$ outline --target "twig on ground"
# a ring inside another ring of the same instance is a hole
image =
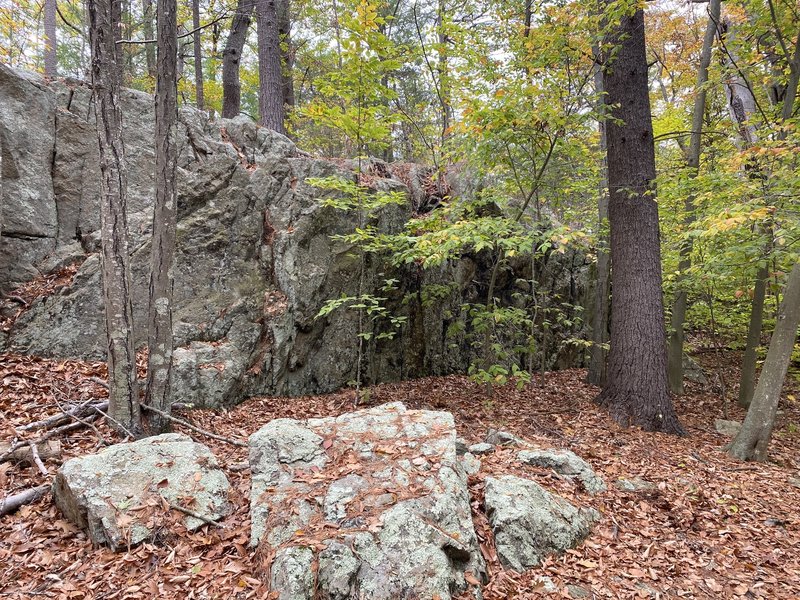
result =
[[[0,517],[12,513],[22,506],[34,502],[46,494],[50,487],[49,483],[28,489],[13,495],[8,496],[0,501]]]
[[[243,442],[229,438],[223,437],[195,426],[184,420],[169,414],[161,410],[145,404],[141,404],[141,409],[152,412],[166,419],[179,424],[199,434],[240,447],[247,447],[247,445]]]
[[[204,516],[196,512],[181,506],[173,503],[169,503],[170,508],[174,509],[187,515],[198,519],[209,525],[216,526],[214,527],[224,528],[223,524],[219,522]]]
[[[52,429],[45,434],[34,440],[23,440],[12,443],[8,450],[0,456],[0,464],[11,459],[16,451],[23,447],[32,444],[30,443],[38,444],[64,433],[85,427],[85,423],[75,422]],[[96,416],[92,415],[86,420],[93,420]]]
[[[29,445],[33,461],[43,475],[49,476],[49,472],[42,461],[36,443],[32,442]]]
[[[97,399],[92,398],[71,409],[64,410],[59,403],[62,413],[41,420],[26,424],[16,428],[19,432],[29,431],[42,428],[48,429],[65,423],[85,412],[92,413],[92,407],[88,406],[97,401]],[[108,405],[108,401],[102,401],[96,406],[104,410]]]

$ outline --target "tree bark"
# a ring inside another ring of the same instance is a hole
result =
[[[171,380],[173,345],[172,324],[173,261],[176,241],[176,209],[177,201],[176,180],[177,154],[175,141],[177,118],[177,0],[159,0],[157,5],[158,43],[158,61],[155,108],[155,143],[156,157],[155,178],[156,196],[153,219],[153,237],[151,249],[151,272],[149,286],[148,338],[149,353],[145,404],[169,414],[171,402]],[[147,418],[149,430],[154,433],[163,432],[170,423],[153,411]]]
[[[231,28],[223,54],[223,97],[222,118],[233,118],[239,114],[241,102],[241,92],[239,68],[242,52],[245,45],[254,7],[254,0],[238,0],[237,8],[233,18]]]
[[[609,336],[610,299],[611,287],[611,259],[608,249],[608,236],[606,232],[608,224],[608,174],[606,156],[607,149],[606,130],[606,123],[602,114],[604,101],[603,73],[601,69],[598,65],[595,69],[595,89],[600,104],[601,116],[598,124],[600,136],[600,150],[602,154],[600,193],[598,199],[598,234],[595,297],[592,319],[592,343],[587,382],[603,387],[607,378],[607,363]],[[526,27],[529,27],[529,15],[526,11]],[[526,3],[526,9],[530,8]]]
[[[622,17],[619,27],[609,41],[618,49],[613,62],[605,66],[604,79],[607,106],[613,119],[607,122],[607,151],[609,190],[609,212],[614,289],[612,299],[611,343],[609,355],[607,384],[597,399],[622,426],[635,425],[647,430],[679,434],[684,432],[675,413],[668,387],[666,364],[666,335],[664,322],[658,212],[655,196],[655,156],[649,97],[643,9]]]
[[[292,45],[291,44],[291,23],[290,0],[276,0],[277,19],[280,41],[282,76],[283,88],[282,86],[284,106],[292,107],[295,105],[295,98],[292,71],[294,62]]]
[[[788,368],[800,323],[800,263],[795,263],[786,286],[782,305],[770,343],[768,352],[751,405],[739,433],[730,445],[728,452],[731,456],[744,460],[765,461],[772,433],[781,391]]]
[[[281,59],[280,42],[277,19],[276,0],[257,0],[256,10],[259,74],[259,120],[261,125],[282,134],[286,134],[285,125],[285,111],[283,99],[283,78],[281,66]]]
[[[154,36],[153,25],[153,5],[152,0],[142,0],[143,20],[142,26],[145,39],[151,40]],[[155,79],[156,75],[156,50],[154,44],[145,44],[145,50],[146,64],[148,76]]]
[[[92,57],[91,71],[95,112],[97,124],[101,178],[101,264],[107,347],[109,395],[109,414],[121,428],[137,435],[141,430],[138,389],[137,385],[131,296],[127,215],[127,179],[122,132],[122,116],[118,105],[119,69],[115,29],[118,23],[114,16],[119,14],[119,0],[88,0]]]
[[[47,79],[53,79],[57,77],[57,48],[56,25],[56,15],[57,9],[56,0],[45,0],[44,5],[44,30],[45,38],[44,61],[44,74]]]
[[[196,106],[200,110],[204,110],[204,97],[202,55],[200,20],[199,0],[192,0],[192,19],[194,32],[193,37],[194,63],[195,87]]]
[[[739,405],[746,408],[750,406],[754,393],[756,377],[757,350],[761,343],[761,336],[763,325],[763,316],[769,272],[768,268],[764,263],[758,270],[754,287],[754,293],[751,305],[751,310],[745,349],[742,364],[738,400]]]
[[[687,165],[690,177],[694,178],[698,175],[702,146],[702,132],[706,103],[706,87],[714,40],[717,35],[720,20],[721,0],[710,0],[708,7],[709,19],[705,33],[698,70],[693,110],[689,149],[687,155]],[[675,394],[683,394],[683,363],[684,329],[687,307],[687,293],[685,289],[686,273],[691,266],[692,241],[690,237],[681,246],[675,297],[671,317],[671,329],[669,339],[668,364],[668,373],[671,392]],[[684,224],[687,231],[695,221],[695,197],[690,194],[685,197],[684,212]]]

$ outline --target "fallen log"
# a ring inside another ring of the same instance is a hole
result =
[[[26,444],[11,451],[12,445],[3,441],[0,445],[0,455],[4,456],[8,453],[8,459],[15,462],[33,465],[35,461],[32,449],[29,443],[25,442]],[[37,445],[38,455],[41,460],[45,460],[49,458],[60,458],[61,454],[61,442],[58,440],[47,440],[45,444]]]
[[[36,501],[46,494],[50,489],[50,485],[47,484],[27,489],[15,494],[8,496],[0,501],[0,517],[14,512],[22,506]]]
[[[104,411],[108,409],[108,400],[98,402],[96,399],[91,399],[71,409],[44,419],[15,428],[19,431],[28,431],[41,428],[48,429],[67,423],[75,419],[81,418],[93,414],[98,409]]]
[[[0,463],[10,460],[12,455],[18,450],[23,448],[28,447],[32,444],[38,445],[64,433],[79,429],[87,426],[87,423],[97,418],[97,414],[86,417],[84,420],[71,423],[50,430],[46,433],[38,438],[30,440],[22,440],[13,442],[5,452],[0,452]]]

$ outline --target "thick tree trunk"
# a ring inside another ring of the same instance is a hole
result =
[[[286,134],[285,125],[285,111],[283,97],[283,78],[281,66],[281,59],[280,42],[277,19],[276,0],[257,0],[256,7],[257,34],[258,42],[259,84],[259,118],[260,124],[282,134]]]
[[[765,461],[772,433],[781,391],[788,368],[800,323],[800,262],[793,267],[784,293],[784,297],[766,358],[753,399],[742,427],[728,449],[730,455],[743,460]]]
[[[620,424],[640,426],[644,429],[672,433],[683,433],[674,409],[668,387],[666,364],[666,336],[664,321],[658,211],[655,199],[655,157],[649,97],[643,11],[639,9],[632,15],[623,15],[617,32],[610,41],[617,49],[613,62],[605,67],[604,84],[607,105],[613,119],[607,122],[609,210],[613,280],[611,335],[607,383],[597,400]]]
[[[708,5],[709,19],[704,38],[698,70],[689,147],[687,155],[687,161],[690,177],[694,178],[698,175],[702,145],[702,132],[706,101],[706,87],[714,40],[717,35],[719,25],[721,0],[711,0]],[[671,329],[669,338],[668,369],[670,389],[675,394],[683,394],[683,361],[684,329],[687,307],[687,293],[684,288],[687,272],[691,265],[692,240],[688,238],[681,247],[675,295],[671,318]],[[691,195],[686,195],[684,223],[688,231],[695,220],[695,198]]]
[[[127,178],[122,133],[122,118],[118,103],[119,68],[117,62],[118,55],[115,42],[119,0],[88,0],[92,56],[92,80],[95,112],[97,124],[101,178],[101,244],[102,282],[107,342],[109,397],[109,415],[123,428],[134,434],[141,432],[135,358],[129,260],[127,214]]]
[[[152,0],[142,0],[143,20],[142,26],[145,39],[151,40],[154,36],[153,23],[153,5]],[[156,75],[156,50],[154,44],[146,44],[145,48],[146,64],[148,76],[155,79]]]
[[[196,106],[200,110],[204,110],[204,99],[203,76],[201,35],[200,24],[200,19],[199,0],[192,0],[192,19],[194,32],[193,37],[194,63],[195,87]]]
[[[222,118],[232,118],[238,115],[241,109],[240,62],[243,49],[245,45],[254,7],[254,0],[238,0],[237,8],[233,18],[231,28],[223,54],[223,67],[222,72],[223,96]]]
[[[44,74],[47,79],[53,79],[57,77],[57,49],[56,26],[56,15],[57,9],[56,0],[45,0],[44,5],[44,30],[45,38],[44,61]]]
[[[151,251],[151,273],[149,287],[148,339],[149,354],[145,403],[169,415],[171,401],[171,374],[173,349],[172,324],[173,261],[176,241],[176,207],[177,203],[176,180],[177,154],[175,141],[177,118],[177,0],[159,0],[157,5],[158,17],[158,63],[155,110],[155,140],[156,158],[155,177],[156,197],[153,219],[153,237]],[[154,433],[166,430],[169,422],[151,411],[148,416],[149,430]]]
[[[600,193],[598,199],[598,233],[595,296],[592,318],[592,343],[587,382],[603,387],[607,378],[607,363],[609,336],[610,299],[611,285],[611,258],[609,253],[607,229],[608,225],[608,175],[606,158],[607,146],[605,120],[601,117],[599,122],[600,148],[602,155]],[[602,69],[598,66],[595,70],[595,87],[598,97],[598,102],[605,104]],[[529,27],[529,15],[526,11],[526,27]],[[526,3],[526,10],[530,8]]]
[[[284,106],[293,107],[295,104],[294,86],[292,73],[293,67],[293,50],[291,44],[291,23],[290,0],[276,0],[276,5],[278,26],[280,41],[282,74],[283,88],[282,86]]]

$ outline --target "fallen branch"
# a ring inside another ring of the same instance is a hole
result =
[[[46,494],[50,490],[50,485],[46,484],[31,488],[23,491],[0,500],[0,517],[14,512],[22,506],[36,501]]]
[[[34,440],[23,440],[14,442],[3,454],[0,454],[0,463],[10,460],[17,451],[21,448],[28,446],[32,443],[38,445],[45,441],[67,432],[82,428],[86,426],[84,422],[76,422],[58,427],[49,431],[45,434]],[[85,421],[90,421],[97,417],[91,414]]]
[[[179,424],[197,433],[211,438],[220,441],[241,447],[248,447],[245,443],[240,441],[224,437],[199,428],[182,419],[173,416],[165,412],[148,405],[142,403],[141,408],[146,411],[152,412],[168,420]]]
[[[37,448],[40,459],[57,458],[61,457],[61,443],[57,440],[52,440]],[[29,444],[25,442],[19,442],[24,445],[13,451],[9,459],[18,462],[34,464],[32,451]],[[0,453],[6,454],[11,449],[12,445],[8,443],[0,443]]]
[[[170,508],[174,509],[189,516],[196,518],[200,520],[209,525],[216,526],[214,527],[224,528],[223,524],[219,522],[204,516],[196,512],[181,506],[173,503],[169,503]]]
[[[33,422],[16,428],[19,431],[29,431],[42,428],[47,429],[66,423],[74,419],[78,419],[83,416],[92,414],[95,409],[106,410],[108,406],[108,401],[102,401],[94,405],[95,399],[90,399],[71,409],[64,411],[60,414],[49,417],[45,419]]]
[[[40,471],[44,476],[49,476],[49,472],[42,461],[41,457],[40,457],[37,445],[32,442],[29,445],[33,461]]]

